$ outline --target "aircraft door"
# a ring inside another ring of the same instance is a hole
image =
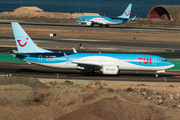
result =
[[[41,63],[42,63],[42,57],[43,59],[42,55],[39,55],[38,58],[38,62]]]
[[[153,58],[152,64],[155,66],[157,65],[157,58]]]

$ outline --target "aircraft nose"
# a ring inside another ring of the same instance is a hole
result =
[[[174,67],[174,64],[170,65],[173,67]]]
[[[170,62],[169,63],[168,65],[170,69],[171,68],[174,67],[174,64]]]
[[[81,18],[80,16],[76,21],[80,21],[80,17]]]

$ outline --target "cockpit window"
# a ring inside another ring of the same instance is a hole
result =
[[[161,62],[167,62],[167,60],[161,60]]]

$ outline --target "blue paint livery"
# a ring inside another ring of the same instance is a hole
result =
[[[121,16],[113,17],[96,16],[83,16],[79,17],[76,21],[80,23],[81,24],[85,24],[89,26],[93,26],[94,24],[103,25],[107,25],[105,26],[109,27],[109,25],[114,24],[119,24],[124,23],[131,20],[130,17],[131,10],[132,6],[132,4],[129,4],[125,11],[124,12]],[[135,18],[134,16],[133,21]]]
[[[28,62],[49,67],[58,68],[66,68],[77,69],[88,70],[92,72],[96,71],[100,71],[104,74],[118,74],[120,69],[121,70],[148,70],[160,72],[164,72],[165,70],[170,68],[174,66],[171,62],[169,62],[164,58],[157,56],[153,55],[133,54],[126,54],[104,53],[79,53],[74,49],[73,48],[74,53],[55,53],[51,51],[40,48],[37,46],[35,44],[32,40],[25,32],[20,26],[18,23],[12,23],[15,39],[18,50],[13,56]],[[21,44],[17,41],[20,40]]]

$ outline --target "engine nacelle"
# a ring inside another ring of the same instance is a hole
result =
[[[87,21],[86,24],[88,26],[92,26],[93,23],[89,21]]]
[[[115,65],[104,65],[102,68],[101,72],[106,75],[115,75],[119,74],[119,66]]]

